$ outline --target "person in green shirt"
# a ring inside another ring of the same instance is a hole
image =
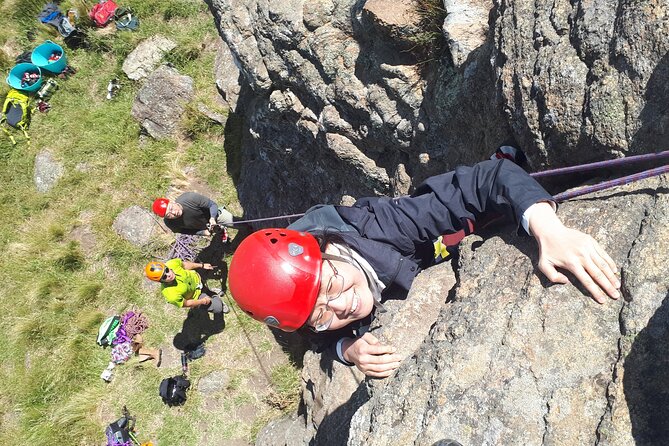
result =
[[[192,308],[201,306],[205,306],[210,313],[228,313],[229,309],[217,294],[208,288],[202,281],[199,274],[195,270],[201,268],[207,270],[213,270],[213,266],[208,263],[195,263],[175,258],[166,262],[150,261],[145,268],[145,274],[151,281],[161,282],[161,293],[167,302],[181,308],[182,307]]]

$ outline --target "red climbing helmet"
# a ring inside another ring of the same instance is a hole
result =
[[[156,214],[160,217],[165,217],[165,216],[169,202],[169,200],[165,198],[159,198],[155,200],[154,201],[152,207],[153,212]]]
[[[265,229],[256,232],[244,239],[234,253],[229,270],[229,286],[232,296],[241,308],[254,319],[289,332],[295,331],[306,322],[314,307],[320,286],[322,257],[317,240],[309,233],[286,229]]]

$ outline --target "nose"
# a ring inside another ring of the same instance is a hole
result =
[[[348,309],[349,305],[348,291],[343,291],[337,299],[331,300],[328,304],[328,306],[338,317],[345,314]]]

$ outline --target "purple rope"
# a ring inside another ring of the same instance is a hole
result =
[[[611,167],[645,161],[658,161],[665,158],[669,158],[669,151],[664,151],[664,152],[639,155],[616,159],[568,167],[553,169],[529,174],[534,178],[543,178],[547,177],[587,171],[605,167]]]
[[[195,259],[196,255],[194,251],[194,246],[197,241],[197,236],[185,234],[178,234],[173,245],[168,254],[168,259],[179,258],[183,260],[189,261],[193,261]]]
[[[580,189],[561,193],[554,196],[554,199],[559,202],[565,201],[579,196],[595,192],[617,186],[628,184],[632,182],[660,175],[669,172],[669,165],[659,167],[613,180],[607,181],[590,186],[587,186]]]
[[[133,317],[136,313],[129,311],[124,315],[119,328],[116,333],[116,336],[112,342],[113,345],[116,345],[131,341],[130,337],[126,334],[126,325],[129,319]]]
[[[616,159],[568,167],[547,170],[540,172],[531,173],[530,176],[536,179],[573,173],[594,170],[605,167],[612,167],[646,161],[658,161],[669,157],[669,151],[632,156]],[[572,198],[589,193],[629,183],[635,181],[659,175],[666,172],[666,166],[613,180],[601,183],[571,192],[566,192],[553,196],[558,201],[565,201]],[[222,224],[225,226],[231,226],[249,223],[301,217],[306,214],[303,213],[271,217],[243,220]]]

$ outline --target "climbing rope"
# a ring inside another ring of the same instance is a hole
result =
[[[543,178],[580,172],[595,170],[601,168],[613,167],[649,161],[659,161],[666,158],[669,158],[669,151],[664,151],[659,153],[645,154],[610,160],[561,168],[552,169],[540,172],[533,173],[529,174],[534,178]]]
[[[148,319],[143,313],[134,313],[127,321],[125,325],[125,331],[127,336],[131,339],[136,335],[140,334],[149,328]]]
[[[669,151],[663,151],[663,152],[639,155],[616,159],[542,171],[529,174],[535,179],[594,170],[607,167],[612,167],[650,161],[659,161],[665,159],[669,159]],[[574,190],[561,193],[554,196],[554,199],[558,202],[562,202],[576,197],[614,187],[631,183],[640,180],[660,175],[669,172],[669,166],[662,166],[660,167],[651,169],[635,174],[604,182]],[[230,226],[259,222],[302,217],[305,213],[235,221],[223,225]]]
[[[186,261],[193,261],[196,256],[195,248],[198,240],[198,236],[185,234],[178,234],[175,239],[175,241],[170,250],[166,258],[170,259],[179,258]]]
[[[665,173],[669,173],[669,165],[666,165],[638,173],[612,180],[585,187],[575,190],[561,193],[554,196],[554,199],[559,202],[565,201],[576,197],[606,189],[617,186],[628,184],[632,182],[660,175]]]

